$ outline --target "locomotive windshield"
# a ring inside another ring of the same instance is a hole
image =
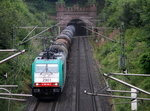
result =
[[[48,67],[48,72],[57,73],[58,73],[58,65],[56,64],[49,64]]]
[[[39,73],[49,72],[52,73],[58,73],[58,64],[37,64],[36,67],[36,72]]]
[[[46,72],[46,64],[37,64],[36,67],[36,72],[39,73]]]

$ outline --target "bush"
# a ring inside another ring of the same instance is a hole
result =
[[[150,52],[145,52],[147,53],[142,54],[140,57],[139,63],[141,68],[142,68],[143,73],[145,73],[150,74]]]

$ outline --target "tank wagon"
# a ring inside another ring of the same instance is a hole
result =
[[[68,56],[68,51],[72,41],[72,38],[75,32],[75,28],[73,25],[69,25],[57,36],[55,40],[49,47],[47,51],[43,52],[41,52],[39,56],[35,58],[34,62],[32,64],[32,95],[38,98],[40,98],[47,97],[45,98],[52,97],[57,97],[62,91],[65,84],[66,74],[66,60]]]

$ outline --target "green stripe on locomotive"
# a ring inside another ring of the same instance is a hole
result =
[[[58,64],[59,68],[58,66],[59,70],[59,83],[61,88],[62,88],[64,81],[63,67],[63,65],[62,60],[58,59],[54,60],[46,60],[42,59],[44,60],[39,59],[35,59],[35,60],[32,64],[32,87],[34,87],[34,76],[35,68],[36,64]]]

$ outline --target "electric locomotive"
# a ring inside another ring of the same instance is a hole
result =
[[[69,25],[62,31],[60,35],[56,37],[56,39],[50,46],[47,51],[43,52],[41,52],[39,56],[36,58],[32,64],[32,95],[38,98],[49,97],[57,97],[62,91],[65,84],[66,74],[66,61],[68,54],[68,50],[70,46],[71,42],[71,40],[75,32],[75,28],[73,25]]]

